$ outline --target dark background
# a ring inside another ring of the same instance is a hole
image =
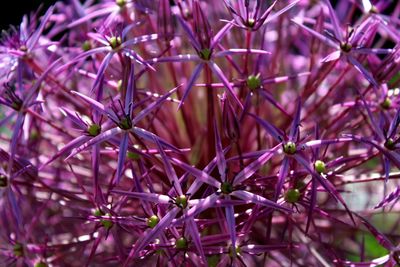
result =
[[[23,15],[28,14],[33,11],[37,11],[39,6],[43,5],[43,8],[40,13],[42,16],[49,6],[56,2],[56,0],[15,0],[8,0],[6,1],[1,1],[2,3],[0,10],[0,30],[7,30],[10,25],[18,25],[21,23]]]

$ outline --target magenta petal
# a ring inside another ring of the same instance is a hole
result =
[[[221,183],[219,182],[214,178],[205,172],[197,169],[177,159],[174,158],[170,159],[177,165],[194,176],[198,179],[205,183],[206,183],[219,189],[221,185]]]
[[[71,91],[71,93],[75,95],[80,97],[81,98],[86,102],[92,106],[90,107],[92,107],[98,111],[103,114],[107,114],[106,110],[104,106],[104,105],[97,101],[79,92],[75,91]]]
[[[124,167],[125,160],[127,152],[128,143],[129,139],[129,132],[125,132],[122,137],[119,147],[118,159],[116,175],[116,184],[119,184]]]
[[[135,124],[141,120],[151,112],[157,109],[158,108],[172,95],[180,86],[177,86],[161,97],[156,101],[147,106],[147,107],[140,112],[133,118],[132,123]]]
[[[268,150],[257,159],[251,163],[247,166],[235,176],[234,180],[233,185],[238,185],[242,183],[249,178],[267,162],[273,155],[277,152],[281,145],[280,144],[269,150]]]
[[[230,83],[223,72],[215,62],[209,60],[208,65],[210,68],[214,73],[219,78],[226,88],[228,93],[232,96],[241,109],[243,109],[243,106],[241,102],[237,96],[236,95]]]
[[[219,44],[220,40],[226,35],[233,26],[233,21],[229,21],[231,22],[227,22],[224,27],[219,30],[217,34],[216,33],[212,41],[210,46],[210,50],[214,48],[215,48],[216,45]]]
[[[286,208],[280,205],[275,202],[258,195],[252,193],[247,191],[241,190],[237,190],[233,192],[230,194],[247,202],[245,203],[251,203],[260,205],[268,207],[285,212],[291,212],[291,209]]]
[[[172,166],[169,159],[164,151],[164,150],[161,145],[157,139],[154,139],[154,141],[157,145],[158,150],[160,153],[162,161],[164,165],[167,176],[169,179],[171,183],[177,192],[178,195],[183,195],[183,192],[179,181],[175,171]]]
[[[331,18],[333,28],[335,35],[335,36],[341,43],[343,40],[343,35],[341,27],[339,23],[339,21],[334,9],[333,8],[329,0],[323,0],[327,7],[328,7],[330,15],[330,20]]]
[[[72,157],[84,150],[96,144],[98,144],[105,141],[122,132],[122,131],[120,128],[116,127],[114,128],[113,128],[101,133],[95,137],[91,139],[82,145],[77,148],[73,149],[73,150],[68,157],[64,160],[67,160]]]
[[[182,97],[181,101],[178,107],[178,109],[182,106],[189,93],[191,89],[191,88],[199,75],[203,67],[204,63],[199,63],[196,67],[191,76],[187,82],[186,87],[185,85],[184,93]]]
[[[117,190],[112,190],[113,193],[124,195],[129,197],[136,198],[146,201],[148,201],[159,204],[169,204],[171,200],[171,198],[165,195],[158,194],[154,193],[144,192],[133,192]]]

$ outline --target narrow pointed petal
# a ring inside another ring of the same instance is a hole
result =
[[[154,142],[154,139],[157,139],[159,143],[163,146],[172,150],[179,153],[180,152],[178,148],[175,147],[156,135],[142,128],[137,127],[133,127],[131,130],[134,134],[143,139],[152,142]]]
[[[74,148],[79,147],[83,144],[87,142],[91,139],[89,136],[83,135],[78,137],[77,137],[71,141],[67,144],[61,149],[45,163],[39,168],[39,170],[43,169],[46,166],[54,161],[60,157],[64,156],[68,153]]]
[[[308,32],[315,37],[321,41],[325,44],[338,50],[339,49],[339,45],[333,42],[332,40],[325,36],[306,26],[305,26],[298,21],[299,19],[300,18],[297,18],[290,20],[304,30]]]
[[[360,215],[356,213],[354,213],[355,216],[359,218],[364,225],[370,232],[375,238],[379,243],[381,245],[385,248],[390,251],[392,251],[395,247],[391,241],[382,233],[366,219]]]
[[[353,56],[349,55],[348,54],[347,58],[350,63],[351,64],[363,75],[365,79],[366,79],[376,88],[380,87],[379,86],[379,85],[375,79],[369,71],[365,69],[363,65],[356,59]]]
[[[273,14],[268,17],[267,18],[264,22],[263,25],[275,19],[292,8],[299,2],[300,2],[300,0],[296,0],[294,1],[280,10]]]
[[[39,39],[42,34],[45,27],[50,18],[50,17],[53,13],[54,9],[54,6],[51,6],[47,11],[43,17],[40,24],[38,28],[34,33],[29,39],[27,42],[27,44],[28,50],[32,50],[35,45],[37,44]]]
[[[181,86],[178,86],[169,91],[169,92],[165,94],[156,101],[147,106],[147,107],[140,112],[133,118],[132,123],[135,124],[145,117],[146,116],[151,112],[155,110],[160,107],[162,103],[166,101],[172,94],[176,92],[176,90]]]
[[[400,109],[398,109],[392,121],[391,121],[387,135],[389,138],[393,138],[398,127],[400,123]]]
[[[200,51],[201,49],[201,47],[199,43],[195,37],[193,32],[190,27],[183,19],[181,16],[176,16],[184,31],[185,31],[189,38],[189,40],[197,51]]]
[[[104,77],[104,72],[105,74],[106,69],[110,63],[111,60],[114,54],[113,52],[109,52],[102,61],[97,72],[95,81],[94,82],[92,87],[91,92],[94,92],[95,90],[99,85],[102,81]]]
[[[288,138],[289,138],[290,141],[292,141],[296,140],[297,135],[299,131],[299,128],[301,116],[301,98],[299,97],[296,102],[297,102],[296,107],[295,115],[293,120],[291,126]]]
[[[232,253],[234,256],[235,257],[237,253],[236,250],[236,238],[237,240],[236,233],[236,227],[234,211],[234,207],[231,205],[227,206],[225,208],[226,221],[229,234],[231,239],[232,244]]]
[[[269,134],[273,137],[276,141],[281,142],[284,135],[282,131],[271,124],[267,121],[261,119],[257,116],[251,113],[248,113],[248,115],[252,116],[267,132]]]
[[[190,218],[193,218],[200,214],[202,212],[214,206],[217,200],[220,199],[220,194],[214,193],[210,195],[203,199],[200,199],[197,204],[193,205],[178,221],[178,222],[181,220],[186,220]]]
[[[320,183],[331,196],[344,206],[352,221],[355,223],[353,216],[353,214],[348,208],[346,203],[340,194],[336,189],[335,187],[330,181],[316,173],[310,166],[309,162],[304,158],[298,154],[295,154],[294,157],[298,163],[302,165],[313,177],[316,180]]]
[[[147,232],[143,234],[143,237],[138,240],[133,248],[126,261],[125,260],[126,265],[130,260],[133,256],[134,257],[138,256],[139,252],[145,248],[152,241],[160,235],[160,234],[164,229],[164,228],[168,227],[180,210],[180,208],[175,208],[171,210],[159,221],[159,222],[156,226]]]
[[[326,5],[328,8],[330,15],[330,17],[332,24],[334,32],[336,38],[341,42],[343,41],[343,35],[341,27],[337,16],[335,11],[332,6],[329,0],[323,0],[323,1]]]
[[[324,58],[321,61],[321,63],[325,63],[337,60],[339,59],[341,55],[341,51],[340,50],[336,50],[338,51],[335,51],[329,54]]]
[[[154,143],[158,144],[157,145],[158,150],[161,156],[162,161],[164,165],[165,170],[168,178],[170,182],[176,190],[178,195],[183,195],[183,192],[178,178],[175,171],[172,166],[169,159],[164,151],[164,150],[161,145],[157,139],[154,139]]]
[[[214,48],[215,48],[216,44],[217,46],[221,40],[229,31],[234,25],[233,20],[225,24],[225,26],[218,31],[218,33],[214,35],[212,42],[211,40],[210,50]]]
[[[215,53],[213,57],[219,58],[217,57],[222,57],[230,55],[234,55],[238,54],[239,55],[247,53],[250,54],[258,54],[267,55],[272,54],[269,52],[264,50],[256,49],[248,49],[234,48],[230,48],[232,49],[227,49],[220,52]]]
[[[189,232],[193,242],[194,243],[196,248],[199,253],[200,259],[203,261],[198,265],[203,266],[206,259],[204,252],[203,246],[202,246],[200,237],[200,233],[194,219],[188,219],[190,220],[186,220],[187,225],[189,228],[188,232]]]
[[[247,166],[234,177],[233,186],[238,185],[242,183],[249,178],[265,164],[273,155],[277,152],[281,145],[280,144],[269,150],[267,151],[257,159],[251,163]]]
[[[397,201],[400,197],[400,186],[397,186],[395,190],[384,198],[383,200],[374,207],[376,209],[381,208],[386,206],[393,201]]]
[[[172,56],[157,58],[150,59],[145,62],[148,62],[150,64],[168,62],[189,62],[191,61],[196,62],[200,62],[201,60],[198,55],[190,54],[182,54],[180,55]]]
[[[126,47],[140,43],[156,40],[159,38],[158,34],[150,34],[148,35],[144,35],[137,37],[132,38],[126,41],[121,44],[121,47],[125,48]]]
[[[133,192],[118,190],[112,190],[111,192],[118,194],[123,195],[134,198],[137,198],[146,201],[152,202],[158,204],[169,204],[171,200],[169,196],[154,193],[146,192]]]
[[[223,72],[215,62],[209,60],[208,65],[210,68],[218,78],[219,78],[226,88],[228,93],[232,96],[241,109],[243,109],[243,106],[241,102],[236,95],[234,91],[234,90],[230,84],[230,83]]]
[[[223,151],[222,146],[221,140],[217,127],[216,121],[214,119],[214,132],[215,138],[216,150],[217,164],[220,176],[221,176],[221,180],[224,182],[226,178],[226,168],[227,168],[225,156]]]
[[[275,202],[258,195],[252,193],[247,191],[241,190],[237,190],[229,194],[243,200],[247,203],[251,203],[260,205],[268,207],[285,212],[291,212],[291,209],[286,208],[280,205]]]
[[[82,119],[78,114],[78,113],[66,108],[60,108],[60,111],[73,122],[79,127],[82,129],[86,129],[87,127],[87,126]]]
[[[221,183],[207,173],[203,171],[197,169],[177,159],[173,158],[171,160],[177,165],[197,178],[203,182],[215,187],[219,189],[221,185]]]
[[[105,109],[104,105],[97,101],[79,92],[75,91],[71,91],[72,94],[78,96],[84,100],[86,102],[91,105],[91,107],[95,109],[101,113],[107,115],[106,109]]]
[[[130,110],[131,103],[133,102],[133,98],[135,94],[136,87],[135,86],[135,80],[134,69],[135,71],[134,65],[132,62],[130,65],[130,69],[128,81],[127,88],[125,96],[124,107],[124,113],[127,114],[131,115]]]
[[[181,106],[182,106],[189,93],[191,89],[191,88],[198,77],[203,67],[204,63],[201,63],[197,65],[187,83],[185,87],[184,93],[182,97],[181,101],[178,107],[179,110]]]
[[[275,191],[275,195],[274,199],[277,200],[279,197],[283,188],[284,183],[286,178],[289,171],[289,167],[290,159],[289,157],[285,157],[282,162],[279,172],[278,180]]]
[[[127,132],[125,132],[122,137],[119,147],[118,159],[116,175],[116,184],[118,185],[120,181],[124,167],[125,160],[127,152],[128,143],[129,139],[129,133]]]
[[[104,132],[91,139],[82,145],[77,148],[73,149],[73,150],[68,157],[64,160],[67,160],[72,157],[84,150],[96,144],[98,144],[105,141],[110,139],[116,135],[122,132],[121,128],[115,127]]]
[[[80,54],[76,57],[67,63],[61,66],[55,70],[55,73],[59,73],[65,70],[70,66],[75,64],[85,58],[93,55],[96,54],[104,52],[111,52],[110,47],[106,46],[108,47],[101,47],[95,48]]]

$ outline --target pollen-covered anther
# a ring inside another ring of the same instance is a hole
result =
[[[294,142],[290,141],[287,142],[287,143],[283,145],[283,149],[284,153],[291,155],[295,154],[297,150],[296,145]]]

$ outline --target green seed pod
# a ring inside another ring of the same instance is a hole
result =
[[[258,89],[261,85],[261,83],[260,74],[256,74],[258,75],[252,75],[248,76],[247,81],[247,85],[249,89],[253,90]]]
[[[314,169],[315,167],[316,172],[322,174],[320,173],[325,173],[326,171],[326,166],[324,162],[320,160],[316,160],[314,164]]]
[[[90,136],[98,136],[96,135],[100,134],[101,130],[101,126],[97,124],[92,124],[88,127],[87,131]]]
[[[42,261],[37,262],[34,266],[35,267],[48,267],[48,264]]]
[[[290,203],[296,203],[299,199],[301,194],[299,190],[297,189],[289,189],[286,193],[284,197],[287,202]]]
[[[154,228],[159,222],[161,220],[155,215],[153,215],[147,219],[147,224],[150,228]]]
[[[175,245],[176,249],[186,249],[188,248],[188,244],[186,238],[182,237],[178,239],[177,238]]]
[[[91,45],[90,41],[86,40],[88,41],[83,42],[81,46],[81,48],[84,52],[88,51],[92,48]]]
[[[222,192],[222,193],[227,194],[229,194],[233,192],[233,187],[231,183],[227,182],[223,182],[221,185],[221,188],[220,188]]]
[[[200,59],[201,58],[204,60],[209,60],[211,57],[211,50],[207,48],[205,48],[203,49],[199,52]]]
[[[13,248],[14,255],[17,257],[22,257],[24,253],[23,251],[23,247],[22,244],[18,243],[16,243]]]
[[[384,145],[387,149],[392,150],[395,148],[395,143],[393,139],[392,138],[388,138],[384,144]]]
[[[182,196],[177,196],[175,200],[176,205],[183,209],[187,207],[188,203],[188,200],[186,196],[184,195],[180,195]]]
[[[120,7],[124,7],[126,4],[126,0],[116,0],[115,3]]]
[[[285,144],[284,143],[283,150],[286,154],[292,155],[295,154],[297,150],[296,145],[294,142],[290,141]]]
[[[380,105],[382,109],[386,109],[386,110],[390,108],[392,103],[391,99],[388,97],[386,97],[380,104]]]

